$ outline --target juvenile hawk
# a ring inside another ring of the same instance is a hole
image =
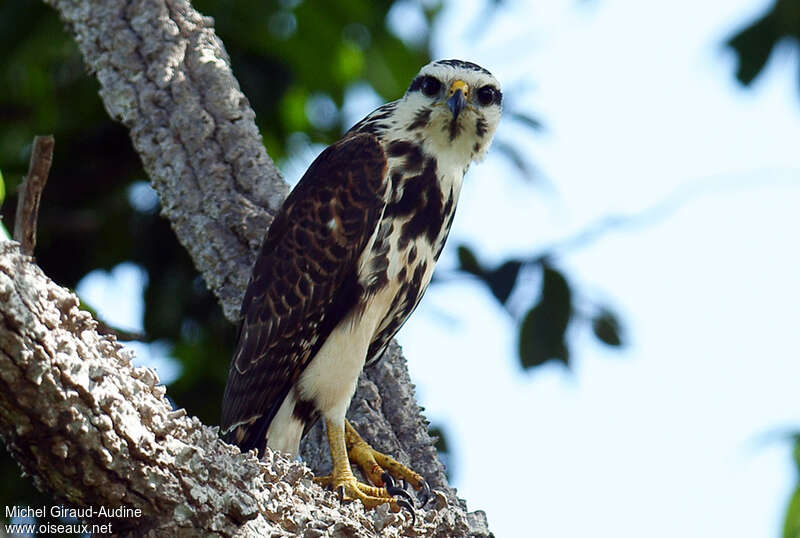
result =
[[[415,308],[428,285],[451,226],[463,178],[471,162],[484,157],[501,116],[502,95],[497,81],[486,68],[459,60],[440,60],[424,66],[401,99],[380,107],[348,131],[342,139],[322,152],[287,198],[268,231],[244,297],[237,346],[233,355],[222,407],[222,430],[226,440],[246,450],[256,448],[261,456],[267,446],[296,456],[302,436],[320,416],[325,422],[333,465],[332,475],[318,479],[348,499],[360,499],[368,508],[389,502],[394,510],[409,503],[392,496],[396,488],[374,487],[356,482],[348,458],[355,460],[378,487],[390,481],[384,470],[420,489],[424,483],[421,476],[368,446],[344,418],[363,367],[378,359],[385,347]]]

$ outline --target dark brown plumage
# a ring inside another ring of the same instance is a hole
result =
[[[356,273],[356,263],[381,215],[386,184],[382,181],[386,165],[385,155],[375,136],[368,134],[354,134],[327,148],[314,162],[287,198],[271,226],[256,262],[244,300],[237,347],[232,361],[224,398],[221,423],[224,428],[246,422],[227,433],[226,440],[239,445],[244,450],[255,448],[262,454],[266,443],[266,430],[289,390],[335,326],[356,306],[361,293]],[[313,406],[301,406],[302,411],[312,414],[307,419],[313,418]],[[332,219],[339,224],[334,231],[329,225]]]

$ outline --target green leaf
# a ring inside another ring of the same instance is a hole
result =
[[[572,314],[571,291],[565,277],[558,271],[550,267],[544,267],[541,297],[538,303],[526,314],[520,327],[519,340],[519,354],[522,366],[526,369],[540,365],[549,360],[556,359],[568,365],[569,357],[569,351],[566,343],[565,334]]]
[[[519,355],[523,369],[528,369],[542,364],[549,360],[554,359],[568,364],[568,350],[564,340],[564,332],[553,323],[554,319],[545,304],[540,302],[527,313],[521,325],[519,337]]]
[[[508,260],[496,269],[486,274],[485,279],[491,291],[501,304],[505,304],[512,291],[517,279],[518,273],[522,266],[522,262],[515,260]]]
[[[774,12],[772,11],[738,33],[728,40],[727,46],[732,48],[738,59],[738,66],[736,76],[740,83],[748,86],[764,68],[774,47],[781,36],[780,32],[776,27]]]
[[[468,273],[483,277],[485,271],[478,262],[476,257],[470,248],[464,245],[459,245],[457,249],[457,253],[459,261],[459,269]]]
[[[800,538],[800,487],[797,487],[793,493],[787,508],[782,535],[783,538]]]
[[[281,114],[284,125],[288,132],[298,131],[302,131],[308,127],[309,123],[306,115],[305,108],[308,95],[304,88],[295,87],[286,92],[283,98],[283,102],[281,106]]]
[[[549,266],[545,265],[543,274],[542,291],[542,300],[560,305],[559,313],[562,317],[566,316],[565,322],[571,312],[571,291],[566,279],[561,272]]]
[[[505,304],[512,291],[523,263],[518,260],[508,260],[498,267],[488,272],[478,261],[477,258],[470,248],[464,245],[459,245],[457,250],[460,270],[474,275],[478,277],[486,283],[492,293],[498,300],[501,304]]]
[[[784,538],[800,538],[800,485],[798,485],[791,497],[787,507],[782,536]],[[793,460],[798,471],[800,472],[800,434],[794,434]]]
[[[340,83],[346,84],[360,77],[365,67],[365,58],[361,49],[353,43],[349,41],[344,41],[339,46],[335,60],[335,76]]]
[[[608,345],[614,347],[619,347],[622,343],[620,323],[613,313],[606,309],[601,309],[599,313],[593,318],[592,323],[593,332],[599,340]]]

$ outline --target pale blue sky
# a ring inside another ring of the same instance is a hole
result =
[[[800,256],[796,246],[800,220],[800,92],[797,85],[798,58],[779,57],[749,91],[735,84],[733,56],[722,49],[724,39],[767,7],[766,1],[658,2],[596,0],[592,2],[548,2],[539,10],[524,2],[510,2],[481,39],[471,39],[473,8],[452,3],[440,19],[435,44],[437,55],[467,57],[489,67],[507,87],[530,84],[518,106],[535,113],[548,126],[544,135],[526,138],[525,147],[556,193],[536,189],[512,177],[510,168],[497,154],[472,170],[464,189],[450,244],[466,241],[499,260],[511,253],[534,253],[608,215],[637,213],[679,193],[686,193],[683,204],[650,225],[615,231],[558,259],[575,286],[590,297],[611,303],[624,319],[630,343],[621,353],[612,352],[594,341],[586,328],[572,333],[573,372],[554,365],[523,374],[518,369],[512,324],[485,290],[475,285],[449,284],[433,288],[400,335],[424,404],[433,419],[446,425],[456,448],[456,484],[472,506],[485,509],[498,536],[630,536],[779,536],[785,505],[795,481],[788,443],[758,444],[760,436],[779,428],[800,428],[798,330],[800,315]],[[499,135],[516,136],[523,131],[504,124]],[[442,263],[453,264],[452,249]]]
[[[473,60],[490,69],[507,88],[516,88],[517,107],[539,117],[548,129],[537,136],[504,121],[498,134],[506,140],[516,138],[547,181],[547,189],[528,185],[496,152],[469,172],[442,267],[453,267],[455,245],[467,241],[490,261],[537,252],[610,215],[636,214],[669,198],[682,202],[653,222],[610,232],[584,247],[566,252],[557,262],[583,296],[613,305],[625,323],[629,344],[619,352],[603,347],[581,326],[570,335],[573,371],[552,364],[523,374],[518,365],[514,325],[484,289],[465,280],[434,286],[399,336],[422,404],[433,422],[444,424],[454,450],[455,484],[472,509],[484,509],[497,536],[612,536],[619,537],[730,536],[779,537],[785,505],[796,480],[788,443],[758,443],[763,434],[786,428],[800,429],[798,325],[800,318],[800,255],[796,246],[800,220],[800,93],[797,86],[798,58],[782,54],[748,91],[735,84],[733,57],[720,46],[726,37],[769,6],[765,0],[672,1],[598,0],[583,2],[560,0],[540,4],[508,1],[481,36],[474,33],[482,2],[450,2],[434,28],[435,55]],[[141,326],[141,298],[121,298],[120,287],[134,290],[143,277],[130,265],[119,268],[109,289],[97,275],[78,288],[93,305],[111,296],[129,306],[107,314],[109,321],[134,328]],[[369,93],[355,91],[344,112],[360,118],[373,103]],[[300,175],[312,153],[285,165],[288,177]]]

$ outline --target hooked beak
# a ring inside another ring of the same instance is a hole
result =
[[[453,119],[456,119],[461,111],[465,106],[469,92],[469,88],[467,84],[461,80],[455,80],[451,85],[448,94],[448,98],[446,102],[450,110],[453,115]]]

